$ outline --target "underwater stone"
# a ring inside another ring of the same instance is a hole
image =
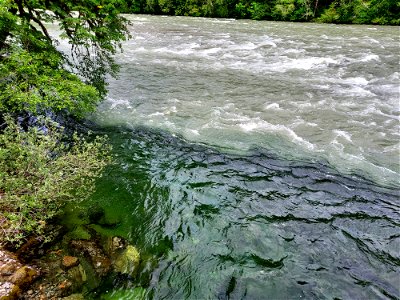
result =
[[[39,275],[39,271],[34,268],[33,266],[23,265],[13,253],[0,249],[0,299],[4,300],[9,299],[13,299],[17,298],[21,291],[34,281]]]
[[[125,274],[132,276],[134,276],[136,273],[139,266],[140,260],[140,254],[138,250],[134,246],[130,245],[128,245],[124,251],[115,259],[114,266],[115,271],[120,273]]]
[[[105,254],[102,249],[98,246],[96,242],[88,240],[72,240],[70,243],[71,248],[75,250],[78,253],[82,254],[89,259],[96,273],[101,277],[107,274],[110,270],[111,266],[111,262],[109,258]]]
[[[128,243],[124,238],[116,236],[112,237],[107,237],[105,241],[104,242],[104,247],[106,252],[110,257],[114,258],[118,256],[126,247],[128,244]]]
[[[76,266],[79,264],[79,259],[77,257],[71,256],[64,256],[62,260],[62,266],[68,269]]]
[[[97,223],[102,221],[99,221],[105,217],[105,213],[104,209],[98,206],[95,206],[91,208],[89,212],[88,210],[88,216],[90,223],[99,224]]]

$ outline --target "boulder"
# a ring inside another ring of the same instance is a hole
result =
[[[128,245],[115,259],[114,264],[114,270],[119,273],[128,275],[133,277],[136,275],[140,262],[140,254],[138,250],[133,246],[132,245]]]
[[[113,236],[115,237],[107,237],[106,241],[104,243],[104,247],[106,252],[110,257],[114,258],[117,256],[127,247],[128,243],[125,239],[117,236]]]

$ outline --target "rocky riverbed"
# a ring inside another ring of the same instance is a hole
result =
[[[51,242],[44,242],[42,238],[33,237],[17,250],[10,251],[2,248],[0,250],[0,300],[25,299],[88,299],[85,294],[94,292],[108,276],[121,276],[132,282],[135,278],[140,264],[140,254],[136,247],[130,244],[123,238],[116,236],[112,237],[104,236],[87,226],[81,226],[80,231],[86,233],[79,238],[59,225],[58,227],[49,228],[49,234],[53,237]]]

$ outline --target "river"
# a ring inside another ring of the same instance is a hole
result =
[[[135,281],[118,278],[109,279],[96,293],[107,299],[133,299],[137,286],[144,287],[147,299],[398,299],[400,282],[399,143],[399,27],[360,26],[267,22],[241,20],[129,15],[133,38],[123,44],[124,51],[116,57],[121,69],[119,79],[110,81],[108,97],[91,118],[100,126],[98,130],[108,134],[113,145],[116,164],[108,169],[87,205],[97,205],[105,209],[107,218],[120,224],[115,228],[96,228],[106,234],[123,236],[139,248],[143,262]]]

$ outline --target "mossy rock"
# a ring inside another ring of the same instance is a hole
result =
[[[75,226],[77,227],[72,231],[70,231],[67,235],[69,240],[70,239],[79,239],[90,240],[92,237],[90,233],[84,226],[80,225],[79,226]]]
[[[140,262],[140,254],[138,250],[134,246],[130,245],[128,245],[124,251],[122,251],[120,255],[118,255],[114,262],[114,268],[116,272],[129,275],[133,277],[135,276],[139,266]]]

